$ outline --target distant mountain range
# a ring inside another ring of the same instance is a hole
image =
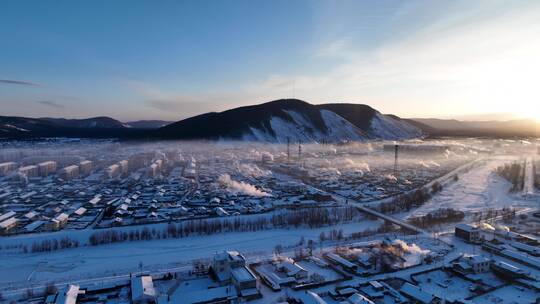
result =
[[[60,127],[71,128],[93,128],[97,129],[110,128],[123,128],[130,127],[129,125],[121,122],[109,117],[93,117],[95,118],[79,119],[75,119],[53,118],[40,118],[40,119]]]
[[[115,138],[138,139],[229,140],[239,140],[273,142],[299,141],[304,142],[327,142],[360,141],[377,139],[390,140],[410,139],[428,135],[437,136],[496,136],[531,135],[538,131],[531,121],[486,122],[465,122],[454,120],[426,119],[402,119],[394,115],[385,115],[366,105],[341,103],[314,105],[298,99],[282,99],[261,104],[236,108],[221,112],[210,112],[175,122],[155,120],[133,121],[124,123],[109,117],[98,117],[83,119],[45,118],[35,118],[0,116],[0,138],[21,139],[25,138],[48,137]]]
[[[126,123],[129,127],[133,128],[142,129],[157,129],[165,126],[169,124],[173,123],[173,121],[153,120],[142,120],[138,121],[131,121]]]
[[[449,119],[416,118],[407,120],[432,136],[475,136],[498,137],[540,136],[540,123],[532,119],[519,119],[503,121],[465,121]]]

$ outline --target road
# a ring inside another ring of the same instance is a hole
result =
[[[428,237],[431,237],[431,234],[425,230],[422,229],[408,223],[407,222],[393,217],[379,212],[365,206],[365,204],[359,202],[345,197],[335,193],[330,193],[322,190],[318,190],[332,196],[334,200],[340,202],[344,205],[347,203],[350,205],[352,205],[362,212],[367,213],[378,218],[383,220],[388,221],[401,227],[416,233],[421,234]]]

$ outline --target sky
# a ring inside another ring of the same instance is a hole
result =
[[[457,0],[449,1],[321,1],[248,0],[244,1],[123,1],[49,1],[5,0],[0,3],[0,115],[80,118],[98,116],[109,116],[124,121],[147,119],[177,120],[210,111],[216,111],[278,99],[295,97],[312,103],[343,102],[367,104],[382,112],[407,117],[495,117],[499,119],[525,117],[540,119],[540,92],[538,85],[540,66],[540,1]]]

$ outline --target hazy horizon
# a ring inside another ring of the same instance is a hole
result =
[[[540,119],[517,115],[513,113],[478,113],[476,114],[439,116],[411,117],[401,116],[401,118],[410,119],[425,119],[448,120],[455,120],[467,122],[485,122],[494,121],[501,122],[533,119],[540,124]],[[222,112],[221,110],[217,111],[211,111],[203,112],[184,117],[180,115],[178,118],[166,119],[152,118],[152,117],[136,119],[125,119],[123,120],[113,116],[105,114],[90,116],[86,116],[82,115],[78,116],[63,116],[59,115],[41,116],[8,115],[4,114],[0,115],[1,116],[12,116],[34,118],[74,119],[87,119],[99,117],[108,117],[125,123],[129,122],[144,121],[162,121],[173,122],[178,121],[210,112]],[[223,111],[229,110],[234,108],[223,109]],[[253,105],[257,105],[262,103],[254,103]],[[384,114],[395,114],[393,113],[381,113]]]
[[[279,99],[293,97],[313,103],[346,102],[367,104],[382,112],[408,118],[448,118],[479,117],[483,120],[509,120],[517,118],[540,118],[540,107],[536,106],[540,96],[536,88],[534,71],[540,69],[540,3],[536,1],[454,1],[440,2],[418,1],[337,2],[283,1],[187,2],[165,1],[157,3],[145,1],[125,1],[74,3],[70,1],[44,2],[22,1],[5,1],[0,16],[0,32],[8,43],[0,51],[0,100],[3,116],[82,118],[100,116],[109,116],[122,121],[143,120],[178,120],[211,111],[217,111]]]

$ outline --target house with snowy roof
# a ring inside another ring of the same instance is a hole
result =
[[[407,282],[401,287],[400,291],[403,295],[413,301],[413,303],[426,304],[442,304],[441,299],[431,294],[424,291],[420,288]]]
[[[140,276],[133,276],[131,279],[131,299],[133,304],[147,304],[156,303],[156,291],[154,287],[152,277],[149,275],[142,275]]]

